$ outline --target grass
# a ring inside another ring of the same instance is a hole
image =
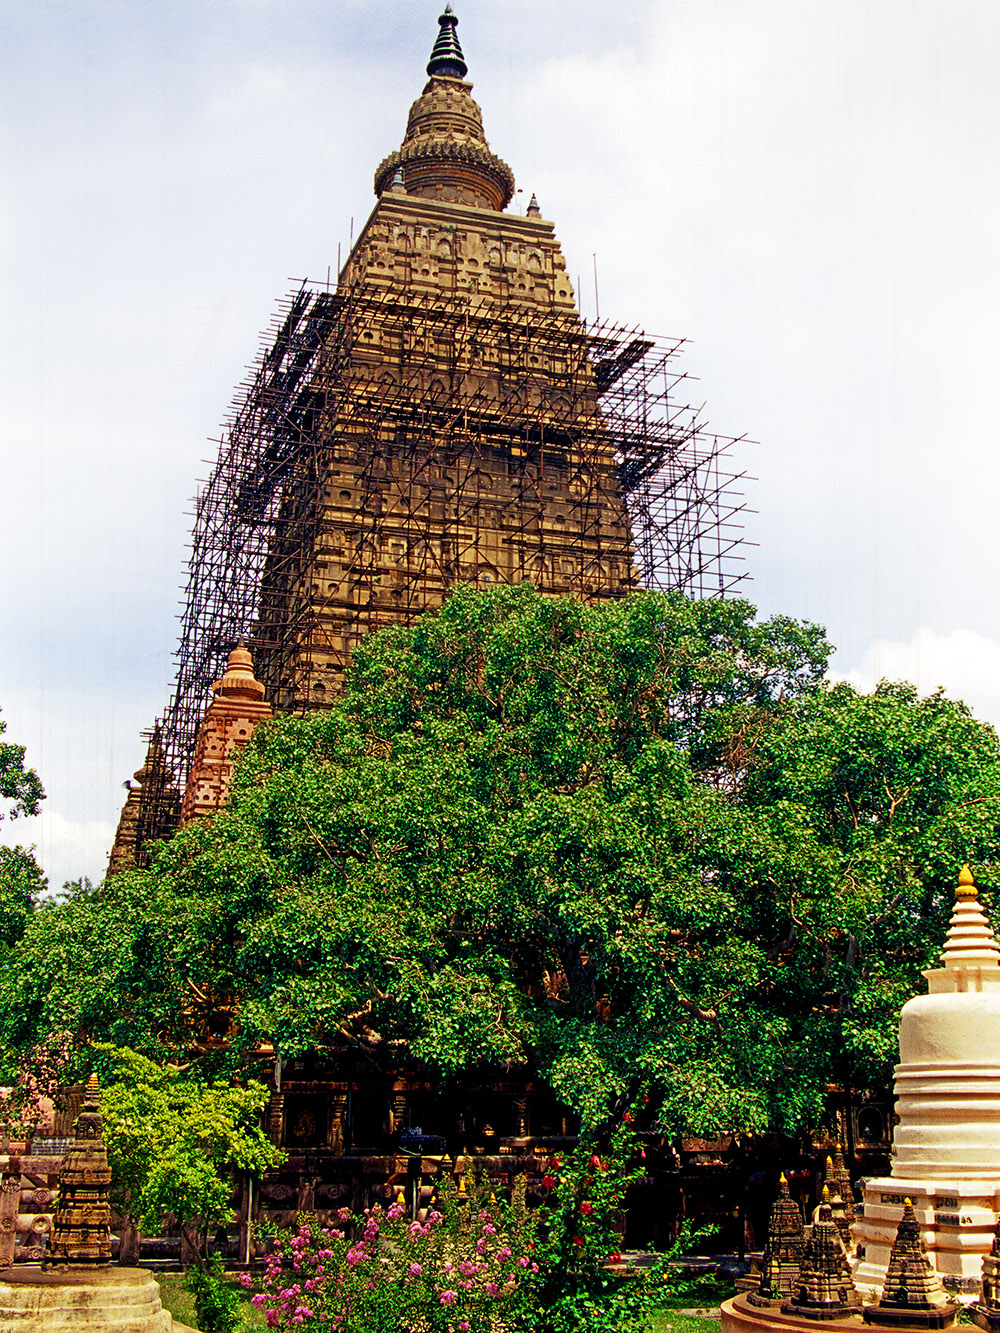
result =
[[[175,1320],[193,1329],[198,1329],[193,1298],[185,1286],[185,1273],[166,1273],[158,1275],[162,1304]],[[266,1328],[264,1317],[249,1304],[249,1294],[232,1279],[228,1284],[236,1290],[242,1300],[241,1311],[242,1321],[237,1333],[258,1333]]]

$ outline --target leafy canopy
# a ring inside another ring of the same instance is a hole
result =
[[[115,877],[100,897],[37,913],[17,950],[16,981],[0,977],[0,1033],[21,1046],[58,1026],[156,1054],[180,1048],[208,1067],[241,1068],[265,1042],[287,1057],[311,1050],[354,1050],[387,1067],[407,1060],[451,1077],[484,1065],[526,1067],[593,1125],[617,1116],[642,1087],[667,1129],[793,1129],[818,1119],[830,1080],[866,1086],[888,1080],[894,1058],[895,1014],[939,943],[959,864],[970,859],[987,891],[995,885],[1000,756],[996,735],[957,702],[888,684],[869,697],[822,681],[829,649],[820,628],[779,617],[761,623],[744,601],[703,601],[645,591],[599,607],[543,596],[528,585],[459,591],[411,630],[386,630],[361,645],[346,693],[330,710],[263,726],[240,764],[231,804],[210,823],[193,825],[161,848],[152,869]]]

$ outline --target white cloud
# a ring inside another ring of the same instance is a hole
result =
[[[1000,643],[972,630],[958,629],[945,634],[923,626],[907,640],[879,639],[872,643],[857,664],[845,670],[830,672],[833,679],[846,681],[862,692],[870,692],[881,679],[911,681],[924,696],[942,687],[949,697],[963,700],[978,718],[1000,729]]]
[[[103,878],[115,826],[98,820],[75,821],[68,819],[55,810],[44,811],[35,818],[17,820],[0,825],[0,841],[6,845],[20,845],[34,848],[35,856],[48,878],[50,890],[59,890],[65,881],[87,875],[95,882]]]

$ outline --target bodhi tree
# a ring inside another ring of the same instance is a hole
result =
[[[939,694],[923,701],[907,686],[883,686],[871,697],[822,683],[829,649],[821,629],[782,618],[759,622],[749,604],[644,592],[597,607],[543,596],[525,586],[460,590],[412,629],[384,631],[360,646],[345,694],[328,712],[278,719],[262,728],[240,764],[229,808],[162,845],[150,870],[117,876],[99,897],[34,922],[18,946],[19,1001],[0,977],[0,1031],[22,1046],[59,1024],[154,1053],[178,1048],[210,1067],[241,1069],[266,1044],[284,1055],[350,1048],[387,1067],[406,1059],[450,1077],[487,1065],[523,1066],[593,1125],[617,1118],[641,1091],[668,1130],[794,1129],[817,1121],[831,1079],[861,1087],[889,1080],[897,1012],[941,938],[958,865],[970,859],[987,894],[996,883],[1000,749],[994,731]],[[71,975],[59,961],[72,952],[81,960]]]

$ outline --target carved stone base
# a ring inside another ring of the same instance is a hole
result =
[[[192,1333],[162,1308],[158,1284],[148,1271],[132,1269],[72,1267],[41,1269],[32,1265],[0,1271],[0,1327],[7,1333],[53,1333],[57,1330],[70,1330],[74,1333]]]

